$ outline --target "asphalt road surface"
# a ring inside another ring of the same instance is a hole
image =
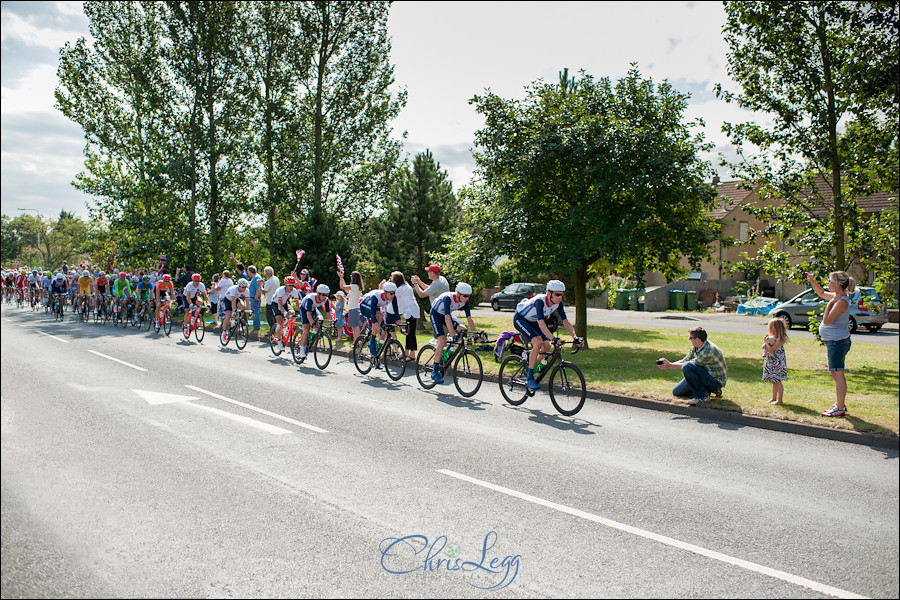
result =
[[[273,356],[266,346],[253,342],[243,351],[222,347],[209,333],[203,345],[158,335],[66,320],[60,325],[46,314],[2,309],[2,597],[268,597],[351,596],[380,597],[898,597],[898,453],[592,401],[573,419],[556,415],[544,391],[517,408],[504,404],[495,384],[486,383],[471,400],[458,397],[452,384],[421,391],[412,372],[392,383],[382,371],[363,376],[344,358],[336,356],[324,371]]]

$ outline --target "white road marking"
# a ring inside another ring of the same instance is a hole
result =
[[[243,416],[232,413],[215,408],[191,403],[188,402],[181,405],[207,411],[212,413],[267,432],[277,435],[291,434],[291,431],[283,428],[272,425]]]
[[[39,331],[37,333],[41,334],[59,341],[65,343],[71,343],[68,341],[63,339],[56,336]]]
[[[438,469],[439,473],[501,493],[609,527],[621,531],[729,564],[775,578],[825,594],[840,598],[867,598],[860,595],[795,575],[724,554],[658,534],[601,517],[597,515],[556,503],[445,469]]]
[[[198,397],[187,396],[151,391],[133,389],[132,391],[139,395],[151,405],[157,405],[182,402],[183,403],[199,399]]]
[[[143,368],[109,356],[103,354],[92,350],[87,350],[89,352],[112,361],[116,362],[134,369],[140,371],[145,372],[148,370]]]
[[[328,431],[275,413],[238,401],[234,400],[192,385],[186,385],[187,388],[210,396],[266,415],[283,421],[296,426],[308,429],[315,432],[322,433],[328,433]]]

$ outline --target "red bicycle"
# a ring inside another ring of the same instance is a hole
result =
[[[295,317],[293,315],[284,319],[282,327],[281,336],[276,336],[273,330],[271,337],[270,346],[274,355],[278,356],[287,348],[292,347],[296,329]]]
[[[202,342],[205,335],[205,322],[202,315],[206,307],[194,305],[191,308],[191,315],[189,318],[189,322],[187,327],[183,327],[183,333],[185,340],[189,339],[192,333],[193,333],[198,343]]]
[[[170,312],[169,309],[169,300],[166,299],[161,302],[160,318],[154,320],[154,331],[158,334],[162,328],[166,336],[170,335],[172,325]]]

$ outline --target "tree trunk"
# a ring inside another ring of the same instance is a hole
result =
[[[834,212],[834,230],[835,266],[836,270],[846,270],[845,243],[845,232],[841,177],[841,163],[837,141],[837,112],[835,103],[834,84],[825,22],[824,11],[820,11],[817,30],[823,62],[823,86],[827,96],[827,111],[829,146],[829,159],[832,176],[831,188],[832,188]]]
[[[586,311],[587,305],[586,287],[588,263],[582,262],[581,267],[574,272],[575,282],[575,291],[576,315],[574,327],[577,335],[585,339],[585,348],[587,348],[587,315]]]

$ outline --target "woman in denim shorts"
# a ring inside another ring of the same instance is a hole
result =
[[[821,414],[825,417],[842,417],[847,415],[846,399],[847,385],[845,377],[845,358],[851,347],[849,328],[849,294],[855,290],[855,280],[843,270],[830,273],[827,292],[818,284],[809,272],[806,276],[819,297],[828,301],[819,328],[819,336],[826,345],[828,368],[836,385],[836,401],[831,408]]]

